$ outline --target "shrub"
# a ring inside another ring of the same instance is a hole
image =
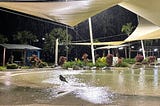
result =
[[[96,61],[97,62],[106,63],[106,57],[101,57],[103,58],[99,57]]]
[[[29,59],[30,63],[31,63],[32,67],[39,67],[39,65],[42,61],[37,57],[38,56],[33,54]]]
[[[122,62],[115,65],[117,67],[128,67],[128,64],[126,62]]]
[[[86,62],[86,66],[92,67],[95,66],[92,62],[88,62],[87,64]]]
[[[88,54],[86,53],[84,53],[82,57],[82,58],[84,62],[88,62]]]
[[[78,61],[74,61],[75,65],[80,66],[78,67],[82,67],[86,65],[86,63],[80,60],[76,60]]]
[[[125,58],[124,60],[123,58],[123,62],[130,63],[128,64],[133,64],[137,61],[133,58],[129,58],[131,59],[128,58]]]
[[[47,67],[49,65],[45,62],[41,62],[41,64],[40,62],[38,67],[41,68]]]
[[[60,56],[59,61],[59,65],[63,65],[67,60],[68,59],[64,56]]]
[[[137,62],[141,62],[145,59],[144,58],[141,54],[139,54],[135,57],[136,61]]]
[[[145,58],[142,62],[142,64],[148,64],[148,58]]]
[[[95,66],[98,67],[103,67],[107,66],[107,64],[106,60],[107,62],[106,57],[99,57],[96,61]]]
[[[95,66],[98,67],[103,67],[107,66],[107,64],[102,62],[96,62]]]
[[[65,69],[72,68],[75,64],[75,62],[66,62],[61,66]]]
[[[6,68],[2,66],[0,66],[0,71],[4,71]]]
[[[149,56],[148,58],[148,62],[151,63],[155,62],[156,58],[155,56]]]
[[[7,69],[17,69],[18,67],[19,66],[15,63],[11,64],[7,64]]]
[[[112,54],[108,54],[106,58],[106,63],[107,61],[108,66],[112,66],[113,60],[113,55]]]

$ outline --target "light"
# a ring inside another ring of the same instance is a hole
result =
[[[156,48],[155,47],[154,52],[157,52],[159,50]]]
[[[139,51],[142,51],[142,48],[140,48]]]
[[[117,49],[122,50],[123,50],[123,47],[121,47]]]
[[[45,40],[45,38],[42,38],[42,40]]]
[[[131,46],[132,50],[134,47],[135,46]]]

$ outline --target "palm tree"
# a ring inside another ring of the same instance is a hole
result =
[[[123,32],[129,36],[132,32],[135,27],[136,26],[132,26],[132,23],[126,23],[126,24],[122,26],[121,31],[122,32]]]
[[[121,31],[122,32],[128,35],[129,36],[132,32],[135,27],[134,25],[133,27],[131,21],[130,23],[126,23],[126,24],[122,26]],[[129,58],[131,58],[131,49],[129,45]]]

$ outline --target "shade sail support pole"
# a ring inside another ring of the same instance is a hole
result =
[[[58,44],[59,46],[58,38],[56,39],[55,52],[55,64],[57,67],[58,63]]]
[[[145,54],[144,43],[143,45],[143,40],[141,40],[142,51],[144,59],[146,58]]]
[[[91,18],[88,19],[89,23],[89,28],[90,36],[91,48],[92,59],[92,63],[95,64],[95,60],[94,49],[93,40],[92,27]]]
[[[6,48],[4,48],[3,53],[3,66],[5,66],[5,58],[6,52]]]

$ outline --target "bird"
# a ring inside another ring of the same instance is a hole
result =
[[[68,82],[65,77],[64,77],[61,75],[59,75],[59,79],[64,82],[68,83]]]

